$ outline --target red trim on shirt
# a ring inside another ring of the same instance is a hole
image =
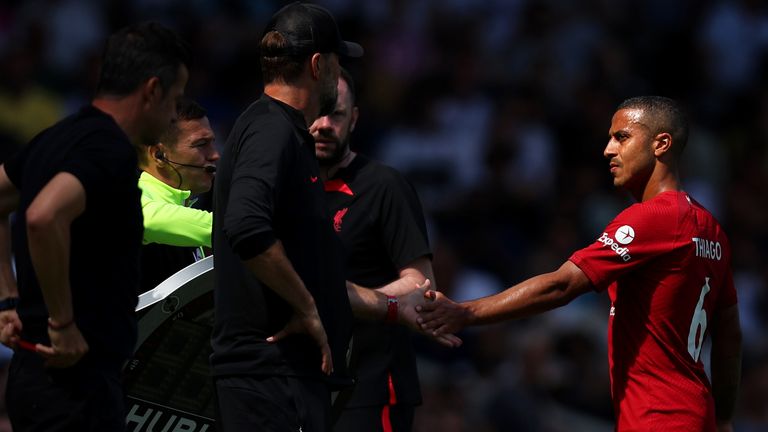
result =
[[[396,405],[397,403],[397,399],[391,373],[388,373],[388,379],[389,401],[389,405]]]
[[[394,432],[391,424],[390,413],[390,405],[384,405],[382,409],[381,415],[381,419],[383,432]]]
[[[353,196],[354,194],[347,184],[343,180],[339,179],[332,179],[324,182],[324,190],[327,192],[339,192],[344,193],[348,195]]]
[[[390,407],[397,404],[397,399],[391,373],[388,373],[388,391],[389,397],[388,404],[383,406],[381,414],[382,426],[383,432],[393,432],[390,415]]]

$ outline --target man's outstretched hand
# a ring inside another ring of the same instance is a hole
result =
[[[420,316],[419,311],[426,306],[431,304],[436,298],[442,294],[430,289],[431,283],[427,278],[424,283],[420,285],[410,293],[399,297],[398,318],[401,323],[431,338],[442,345],[453,348],[461,346],[462,340],[450,332],[435,333],[430,331],[426,331],[420,324]]]
[[[434,295],[433,300],[416,306],[416,310],[418,313],[417,321],[421,330],[426,333],[435,337],[455,333],[461,330],[467,325],[468,315],[467,309],[464,305],[453,301],[441,293],[432,291]]]

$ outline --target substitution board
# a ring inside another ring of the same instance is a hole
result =
[[[211,352],[210,339],[213,323],[213,256],[209,256],[177,272],[152,290],[140,296],[137,308],[138,322],[138,340],[136,354],[125,366],[126,412],[126,431],[131,432],[215,432],[215,400],[213,384],[210,373],[208,359]]]

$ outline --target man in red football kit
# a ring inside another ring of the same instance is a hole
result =
[[[731,252],[727,237],[714,217],[682,190],[678,174],[679,159],[688,136],[687,121],[675,101],[662,97],[648,96],[625,100],[614,114],[604,155],[608,159],[615,186],[626,188],[638,202],[620,213],[605,229],[593,244],[576,252],[556,271],[531,278],[496,295],[458,304],[438,293],[438,301],[420,307],[422,327],[435,333],[453,333],[468,325],[484,324],[528,316],[567,304],[576,297],[592,290],[607,290],[612,303],[609,314],[608,348],[613,402],[618,431],[730,431],[740,374],[741,338],[736,295],[730,266]],[[712,336],[711,367],[711,385],[699,356],[706,332]]]

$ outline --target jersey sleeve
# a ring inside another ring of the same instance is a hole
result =
[[[678,224],[678,215],[665,207],[636,204],[625,210],[609,223],[594,243],[574,253],[569,260],[579,267],[591,281],[596,290],[602,291],[628,271],[644,265],[658,256],[673,249],[677,241],[675,228]]]
[[[132,145],[126,142],[126,138],[108,130],[101,130],[90,134],[82,139],[80,144],[74,146],[58,171],[69,173],[76,177],[84,187],[88,200],[100,199],[112,199],[115,194],[121,194],[126,191],[117,191],[113,189],[113,185],[120,184],[132,184],[137,191],[138,168],[132,171],[114,168],[130,166],[137,167],[138,163],[136,153]],[[129,179],[124,177],[129,174],[133,177]]]
[[[48,132],[47,130],[40,133],[27,144],[7,158],[3,164],[6,174],[11,182],[19,190],[23,189],[24,170],[24,166],[32,157],[31,155],[41,138],[45,136]]]
[[[291,161],[296,151],[290,151],[298,145],[293,131],[274,120],[267,123],[263,123],[256,129],[248,130],[243,138],[244,142],[237,156],[230,185],[226,216],[224,220],[224,232],[234,252],[244,259],[249,259],[261,253],[276,241],[273,225],[275,206],[280,194],[280,185],[285,181],[286,169],[292,165]]]
[[[389,257],[396,268],[401,269],[417,258],[431,255],[426,226],[422,207],[417,194],[412,185],[405,180],[402,175],[387,167],[388,172],[384,175],[383,188],[380,202],[381,207],[379,224],[381,228],[381,239]]]
[[[142,191],[142,210],[144,218],[144,244],[153,243],[184,247],[196,247],[203,246],[211,248],[212,212],[186,207],[180,205],[154,200],[148,195],[146,191]]]

